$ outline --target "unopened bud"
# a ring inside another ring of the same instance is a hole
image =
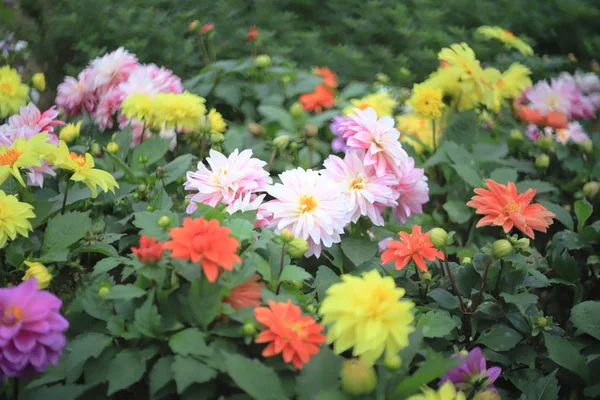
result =
[[[213,32],[214,30],[214,24],[212,23],[207,23],[203,25],[202,26],[200,29],[200,33],[203,35],[207,35]]]
[[[301,103],[297,102],[296,102],[290,107],[289,111],[292,116],[297,119],[302,118],[305,114],[304,108],[303,107]]]
[[[174,269],[171,274],[171,280],[170,278],[171,284],[174,288],[175,287],[179,285],[179,279]]]
[[[583,192],[586,198],[590,200],[593,200],[598,194],[600,190],[600,185],[597,181],[593,181],[586,183],[583,187]]]
[[[290,137],[287,135],[282,135],[275,138],[274,138],[273,142],[273,146],[279,150],[282,151],[286,149],[290,142]]]
[[[212,124],[210,118],[206,115],[200,117],[199,122],[198,128],[199,132],[206,134],[211,132],[212,128]]]
[[[526,238],[520,238],[522,239],[518,239],[515,245],[515,249],[516,248],[523,251],[528,250],[528,249],[530,245],[530,239]]]
[[[306,311],[313,314],[317,312],[317,309],[315,305],[313,304],[308,304],[306,307]]]
[[[140,184],[137,189],[139,191],[137,192],[143,193],[147,192],[147,185],[143,184]]]
[[[318,131],[318,129],[315,125],[311,124],[307,124],[304,126],[304,130],[307,137],[313,137],[317,135]]]
[[[45,90],[46,88],[46,83],[45,76],[42,72],[34,74],[31,80],[32,81],[32,85],[36,90],[40,91],[40,92]]]
[[[347,359],[342,362],[341,375],[341,386],[344,393],[351,395],[363,395],[368,394],[374,391],[378,382],[378,378],[374,367],[359,359]]]
[[[102,147],[97,143],[93,143],[90,148],[90,152],[94,157],[98,157],[102,155]]]
[[[543,136],[545,137],[540,138],[535,142],[538,147],[543,150],[548,150],[552,149],[553,141],[552,137],[548,136]]]
[[[422,274],[422,280],[425,281],[429,281],[433,278],[432,277],[431,273],[427,272],[426,272]]]
[[[138,157],[138,163],[143,164],[147,163],[149,159],[147,156],[142,155]]]
[[[256,328],[253,322],[247,322],[243,325],[242,329],[243,333],[248,336],[251,336],[255,334],[256,332]]]
[[[377,81],[384,84],[389,83],[390,79],[390,78],[387,74],[383,73],[377,73],[376,76]]]
[[[169,226],[171,222],[171,218],[167,216],[162,216],[158,221],[158,225],[163,228],[165,228]]]
[[[271,59],[270,55],[262,54],[257,56],[254,59],[254,63],[257,67],[261,68],[265,68],[271,65]]]
[[[155,209],[153,205],[148,205],[146,208],[147,211],[151,212],[155,210]]]
[[[197,30],[200,24],[198,20],[194,20],[189,24],[188,29],[191,32],[193,32]]]
[[[433,245],[438,249],[443,247],[446,245],[448,238],[448,233],[444,229],[437,227],[432,229],[428,232],[428,234],[429,238]]]
[[[507,256],[511,253],[513,247],[511,243],[507,240],[505,239],[501,239],[503,240],[498,240],[493,243],[492,248],[494,257],[498,258],[499,259],[505,258]]]
[[[549,164],[550,164],[550,160],[549,156],[545,154],[541,154],[541,155],[537,157],[535,163],[536,167],[541,168],[539,169],[544,169],[548,168]]]
[[[264,129],[259,124],[255,123],[250,123],[247,128],[248,130],[253,136],[260,137],[264,134]]]
[[[461,264],[468,264],[472,262],[472,261],[471,257],[463,257],[461,261]]]
[[[304,239],[297,237],[290,241],[288,245],[287,251],[290,256],[294,258],[299,258],[303,256],[309,250],[309,246],[308,242]]]
[[[539,316],[536,321],[536,325],[541,328],[545,328],[548,324],[547,318],[542,316]]]
[[[586,153],[589,154],[591,154],[593,150],[593,144],[592,140],[588,139],[579,143],[580,148]]]
[[[160,167],[158,168],[157,168],[155,173],[158,178],[162,178],[166,176],[166,170],[164,168]]]
[[[292,241],[295,237],[295,235],[288,229],[284,229],[280,234],[280,238],[281,238],[283,242],[288,243]]]
[[[400,368],[402,364],[402,361],[399,355],[386,352],[385,358],[384,359],[384,363],[387,368],[391,370],[396,370]]]
[[[103,298],[109,293],[110,289],[111,288],[107,287],[104,286],[99,289],[98,294],[101,298]]]
[[[522,132],[520,130],[514,129],[510,131],[510,133],[509,140],[511,144],[515,144],[515,145],[522,142],[524,140],[524,136]]]
[[[113,154],[115,154],[119,151],[119,147],[117,143],[115,142],[111,142],[107,144],[107,151]]]
[[[223,142],[225,138],[223,134],[218,132],[214,133],[212,133],[210,137],[211,144],[215,145]]]
[[[594,58],[591,62],[591,67],[592,71],[598,74],[599,72],[600,74],[600,63],[595,59]]]

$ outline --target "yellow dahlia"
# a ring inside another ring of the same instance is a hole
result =
[[[33,206],[27,203],[19,202],[16,196],[6,194],[0,190],[0,248],[5,245],[8,239],[14,240],[17,235],[18,234],[28,238],[28,231],[32,231],[32,227],[28,219],[35,218],[35,214],[33,212]]]
[[[531,75],[531,70],[525,66],[517,62],[515,62],[503,73],[501,79],[496,84],[496,86],[504,98],[518,98],[526,88],[532,85],[532,82],[529,76]]]
[[[11,115],[19,112],[19,107],[24,106],[28,99],[28,86],[21,81],[21,77],[16,70],[7,66],[0,68],[0,118],[4,118]]]
[[[28,268],[22,280],[24,281],[32,277],[35,278],[38,284],[38,289],[44,289],[48,287],[52,278],[52,276],[48,270],[42,263],[36,262],[24,261],[24,263]]]
[[[69,143],[78,138],[80,134],[80,130],[82,123],[81,119],[77,124],[70,123],[64,126],[61,130],[59,134],[59,139]]]
[[[323,324],[330,324],[327,336],[327,341],[334,344],[334,351],[339,354],[353,347],[353,356],[358,357],[363,361],[373,365],[385,351],[386,362],[398,363],[399,359],[398,352],[409,344],[408,335],[415,330],[412,325],[414,316],[410,309],[415,306],[411,301],[399,301],[405,293],[404,289],[396,287],[394,280],[390,277],[382,277],[377,271],[372,270],[359,277],[348,275],[342,276],[342,282],[332,285],[328,290],[319,312],[323,317]]]
[[[146,124],[150,124],[154,110],[153,103],[153,99],[151,96],[143,94],[135,94],[128,97],[121,103],[121,113],[129,119],[135,119],[146,122]]]
[[[510,48],[514,48],[526,56],[530,56],[534,54],[533,49],[524,41],[518,37],[513,33],[498,26],[482,26],[477,29],[477,33],[488,39],[496,39],[504,43],[506,47]]]
[[[158,93],[152,100],[152,123],[154,127],[160,129],[164,124],[165,129],[177,128],[179,130],[192,131],[197,129],[200,124],[200,118],[206,114],[205,99],[187,92],[181,94],[169,93]]]
[[[114,193],[118,185],[113,176],[108,172],[94,168],[95,164],[92,156],[88,152],[84,155],[79,155],[73,152],[69,152],[69,149],[64,141],[60,141],[59,147],[54,157],[49,158],[49,162],[62,169],[73,172],[70,179],[77,182],[82,182],[88,186],[92,192],[93,199],[98,196],[97,187],[102,188],[105,192],[110,191]]]
[[[443,91],[438,87],[421,84],[414,84],[411,98],[406,102],[411,107],[416,115],[429,120],[440,118],[442,114],[442,110],[444,106],[443,99]]]
[[[420,118],[412,114],[408,114],[396,117],[396,127],[401,133],[400,140],[412,146],[418,154],[422,154],[425,150],[427,146],[430,150],[434,148],[433,143],[433,136],[431,120]],[[439,143],[442,135],[442,125],[439,119],[436,122],[436,148]]]
[[[424,387],[421,394],[411,396],[406,400],[466,400],[464,393],[460,391],[457,391],[451,381],[446,381],[437,391],[428,387]]]
[[[222,116],[222,115],[213,108],[210,111],[207,116],[208,120],[210,123],[210,133],[223,133],[226,131],[227,125]]]
[[[368,108],[373,108],[379,118],[392,115],[398,103],[393,99],[387,91],[381,91],[376,93],[368,95],[360,99],[350,99],[351,105],[343,109],[343,114],[346,115],[354,113],[354,109],[357,108],[364,110]]]
[[[33,167],[41,167],[41,159],[52,151],[54,146],[48,144],[49,137],[46,131],[33,136],[28,139],[22,136],[14,140],[11,146],[0,146],[0,185],[5,181],[11,173],[22,186],[26,186],[21,175],[20,168]]]
[[[40,91],[44,91],[46,88],[46,83],[45,76],[44,74],[40,72],[33,75],[31,81],[32,86],[36,89]]]

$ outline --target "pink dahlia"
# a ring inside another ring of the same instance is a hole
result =
[[[257,215],[256,218],[254,225],[255,228],[261,228],[270,225],[272,222],[273,213],[271,212],[264,208],[264,204],[262,204],[258,207],[257,211]],[[270,202],[274,202],[276,201],[272,201]]]
[[[197,209],[196,203],[202,203],[215,207],[219,204],[232,205],[235,201],[248,194],[267,191],[267,187],[272,181],[268,172],[264,170],[265,162],[256,158],[252,158],[252,150],[247,149],[239,153],[237,149],[227,157],[220,153],[211,149],[207,159],[210,169],[206,168],[201,160],[198,164],[198,170],[194,172],[188,171],[185,186],[185,190],[198,191],[191,197],[191,201],[187,208],[187,212],[191,214]]]
[[[116,50],[103,56],[92,60],[90,64],[90,80],[92,89],[103,92],[115,86],[128,79],[129,75],[138,67],[137,57],[121,47]]]
[[[575,143],[580,143],[590,138],[585,132],[583,128],[579,122],[570,122],[567,129],[559,129],[556,131],[555,140],[565,145],[570,141],[572,141]]]
[[[577,119],[589,119],[596,118],[595,107],[591,100],[577,91],[572,97],[571,108],[571,117]]]
[[[567,72],[560,73],[559,79],[567,81],[573,82],[579,91],[584,94],[588,94],[593,92],[600,91],[600,78],[594,73],[586,73],[576,72],[574,76]]]
[[[101,132],[108,128],[112,128],[113,126],[115,114],[120,110],[123,97],[123,93],[116,87],[114,87],[105,92],[100,99],[93,115],[96,124]]]
[[[344,233],[344,227],[350,222],[350,211],[341,187],[338,183],[316,171],[298,168],[286,171],[279,175],[281,182],[269,187],[267,193],[276,199],[265,203],[261,206],[273,214],[271,225],[278,234],[284,229],[288,229],[293,232],[295,236],[307,240],[310,248],[305,256],[314,255],[319,258],[323,246],[328,247],[341,241],[340,234]]]
[[[348,121],[342,122],[339,129],[343,131],[343,136],[347,141],[346,143],[349,148],[362,149],[366,150],[366,154],[364,160],[365,166],[374,166],[378,176],[383,176],[390,172],[399,173],[398,165],[403,160],[407,158],[407,154],[403,149],[399,141],[400,133],[394,126],[394,120],[387,116],[378,119],[376,112],[371,108],[364,109],[366,110],[355,109],[355,114],[348,115]]]
[[[350,208],[350,217],[352,222],[356,222],[362,215],[366,216],[376,225],[385,225],[381,210],[390,206],[396,206],[397,193],[392,190],[392,186],[397,185],[398,181],[395,175],[388,173],[382,176],[377,176],[374,166],[366,166],[364,162],[365,151],[352,150],[347,153],[343,160],[337,156],[331,155],[324,163],[325,170],[321,171],[323,175],[327,176],[340,185],[341,190]]]
[[[539,81],[527,94],[527,98],[530,103],[530,107],[544,114],[555,111],[569,115],[571,114],[573,99],[578,93],[574,83],[566,80],[552,80],[550,85],[547,81]]]
[[[398,185],[393,188],[400,194],[397,200],[398,204],[392,211],[395,218],[402,223],[406,223],[409,217],[413,215],[422,214],[422,205],[429,201],[427,178],[424,174],[424,170],[419,168],[414,168],[414,158],[408,158],[400,164],[401,175],[401,179]]]
[[[39,128],[38,132],[45,132],[54,133],[54,125],[65,125],[64,122],[56,119],[59,113],[54,106],[42,113],[40,111],[31,101],[27,106],[20,107],[19,114],[14,115],[9,118],[6,124],[0,126],[0,133],[1,133],[12,140],[16,139],[18,131],[23,127],[27,127],[32,129]]]
[[[65,78],[65,81],[58,86],[57,95],[55,102],[58,107],[64,110],[65,114],[68,116],[79,116],[83,107],[86,111],[91,112],[95,105],[95,96],[91,87],[90,76],[90,72],[89,68],[81,72],[77,79],[69,76]]]
[[[27,378],[46,369],[49,363],[55,366],[58,362],[66,343],[65,332],[69,325],[66,319],[61,316],[60,311],[62,303],[56,296],[47,291],[37,289],[37,281],[33,277],[14,287],[0,289],[0,363],[0,379],[5,375],[11,377]]]
[[[183,86],[181,80],[178,76],[174,75],[172,71],[162,67],[160,68],[153,64],[141,65],[132,72],[126,81],[120,83],[119,88],[126,97],[136,94],[156,95],[158,93],[179,93],[183,92]]]

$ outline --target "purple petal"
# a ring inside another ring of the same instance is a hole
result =
[[[29,332],[22,331],[13,338],[13,342],[16,348],[20,351],[26,353],[30,352],[36,344],[35,335]]]
[[[32,365],[40,372],[47,367],[47,362],[46,351],[43,345],[37,345],[29,355],[29,360]]]
[[[14,337],[19,331],[21,328],[22,324],[19,320],[17,322],[10,326],[4,325],[0,325],[0,338],[5,339],[10,339]]]
[[[501,374],[502,370],[500,367],[492,367],[488,369],[487,370],[486,374],[490,382],[489,383],[491,384],[495,382]]]

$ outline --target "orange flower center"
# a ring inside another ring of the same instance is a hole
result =
[[[363,178],[362,178],[359,177],[352,180],[350,185],[351,189],[359,190],[364,189],[364,185],[365,186]]]
[[[304,213],[305,212],[310,212],[315,208],[317,207],[317,203],[312,196],[302,196],[300,200],[300,211]]]
[[[17,306],[12,305],[5,309],[3,314],[2,321],[3,325],[13,326],[23,318],[23,313],[21,308]]]
[[[364,110],[368,108],[369,106],[369,104],[365,102],[361,103],[360,103],[355,106],[355,108],[357,108],[361,110]]]
[[[0,92],[2,92],[6,93],[10,95],[14,95],[15,91],[16,91],[14,85],[8,82],[5,82],[0,84]]]
[[[86,160],[84,156],[83,155],[79,155],[73,152],[71,152],[70,155],[71,159],[77,164],[82,167],[85,166],[86,162]]]
[[[515,34],[507,30],[503,30],[504,35],[510,38],[514,38],[515,36]]]
[[[22,152],[16,149],[9,149],[4,152],[4,153],[0,155],[0,165],[7,165],[12,166],[18,159],[22,153]]]
[[[512,202],[505,206],[504,211],[505,215],[508,216],[513,213],[520,212],[520,206],[516,202]]]

